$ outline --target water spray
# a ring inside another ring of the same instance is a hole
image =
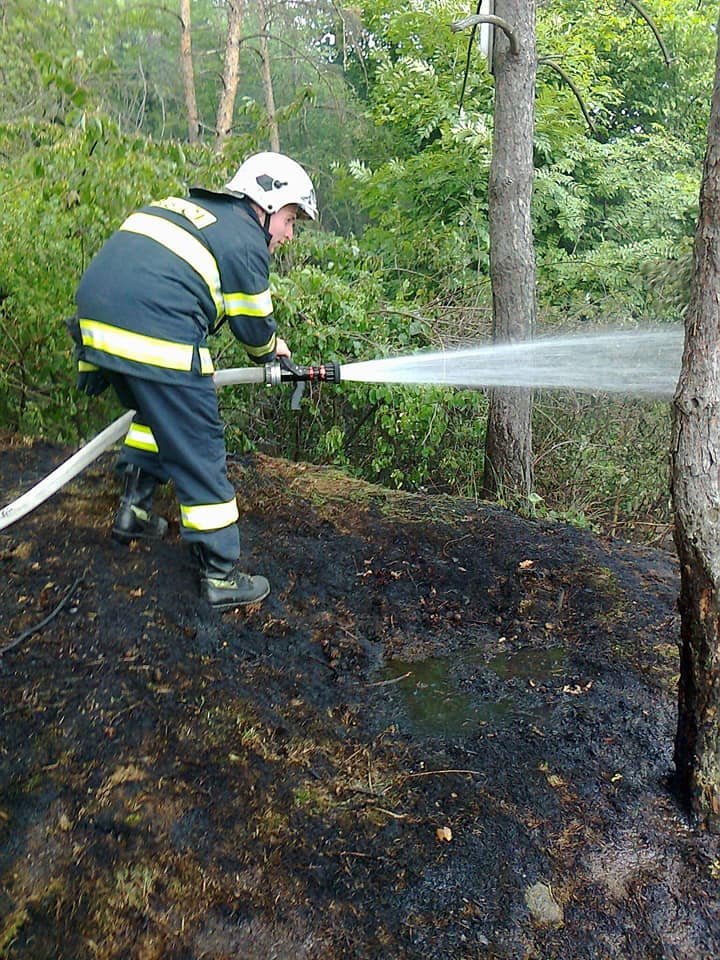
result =
[[[449,351],[429,352],[340,365],[340,378],[344,381],[464,387],[474,389],[493,387],[524,387],[530,389],[562,389],[581,392],[613,393],[668,399],[672,397],[679,377],[684,337],[684,328],[675,324],[657,328],[572,335],[512,343],[487,344]]]

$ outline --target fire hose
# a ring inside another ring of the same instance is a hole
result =
[[[80,473],[103,453],[124,437],[135,415],[135,410],[128,410],[51,473],[18,498],[0,509],[0,530],[5,529],[40,505]],[[292,409],[299,409],[303,391],[308,382],[337,382],[341,379],[340,364],[335,361],[308,366],[299,366],[284,357],[261,366],[220,370],[213,375],[216,387],[255,383],[276,386],[284,384],[294,385],[291,403]]]

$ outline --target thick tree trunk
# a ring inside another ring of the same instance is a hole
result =
[[[200,140],[200,127],[193,68],[191,36],[191,23],[190,0],[180,0],[181,41],[180,45],[181,59],[181,69],[188,125],[188,138],[190,143],[195,144]]]
[[[497,342],[514,342],[531,339],[536,315],[535,262],[531,217],[533,169],[534,104],[537,63],[535,32],[536,0],[497,0],[494,13],[509,23],[519,42],[519,54],[511,54],[508,38],[496,27],[494,48],[495,102],[493,148],[489,184],[490,258],[493,297],[494,337]],[[485,452],[483,494],[490,498],[499,496],[507,500],[527,498],[532,489],[532,393],[524,389],[496,389],[491,392]]]
[[[675,742],[676,781],[681,797],[704,826],[720,832],[720,369],[717,362],[720,345],[720,48],[719,44],[695,245],[695,271],[690,302],[686,316],[686,338],[681,373],[673,404],[672,489],[675,514],[675,541],[681,565],[680,611],[681,615],[681,652],[678,725]]]
[[[216,123],[215,149],[219,151],[230,134],[232,127],[235,103],[239,81],[239,66],[240,44],[244,0],[227,0],[228,10],[228,31],[226,43],[223,77],[223,87],[221,91],[218,107]]]
[[[262,84],[267,118],[270,146],[271,151],[279,152],[280,148],[279,129],[276,114],[268,39],[270,20],[266,5],[262,4],[263,23],[259,39],[259,46],[261,61]]]

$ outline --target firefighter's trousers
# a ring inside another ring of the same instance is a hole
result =
[[[180,507],[180,532],[187,541],[201,545],[220,560],[233,563],[239,558],[239,533],[236,522],[238,515],[234,489],[227,477],[224,429],[219,415],[216,391],[211,377],[202,377],[190,386],[161,383],[111,371],[103,370],[123,405],[137,411],[119,455],[119,468],[130,463],[153,475],[161,484],[172,478]]]

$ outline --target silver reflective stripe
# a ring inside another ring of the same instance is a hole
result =
[[[206,347],[199,347],[199,355],[201,367],[201,371],[202,375],[214,373],[215,368],[213,363],[209,349]]]
[[[219,270],[214,257],[202,243],[181,227],[163,218],[144,213],[134,213],[127,218],[119,229],[145,236],[161,244],[189,264],[205,281],[216,308],[217,318],[223,317],[224,307]]]
[[[94,320],[80,319],[80,327],[84,345],[115,356],[167,369],[187,371],[192,370],[193,344],[182,344],[138,334]]]
[[[239,292],[224,294],[225,311],[228,317],[239,316],[256,316],[263,317],[268,316],[274,312],[270,290],[268,289],[257,294],[250,294]]]
[[[151,429],[147,426],[133,422],[130,427],[124,441],[126,445],[143,450],[158,453],[158,447]]]
[[[189,506],[182,504],[180,508],[182,525],[186,528],[204,531],[218,529],[228,526],[236,521],[239,515],[236,500],[232,500],[224,503]]]

